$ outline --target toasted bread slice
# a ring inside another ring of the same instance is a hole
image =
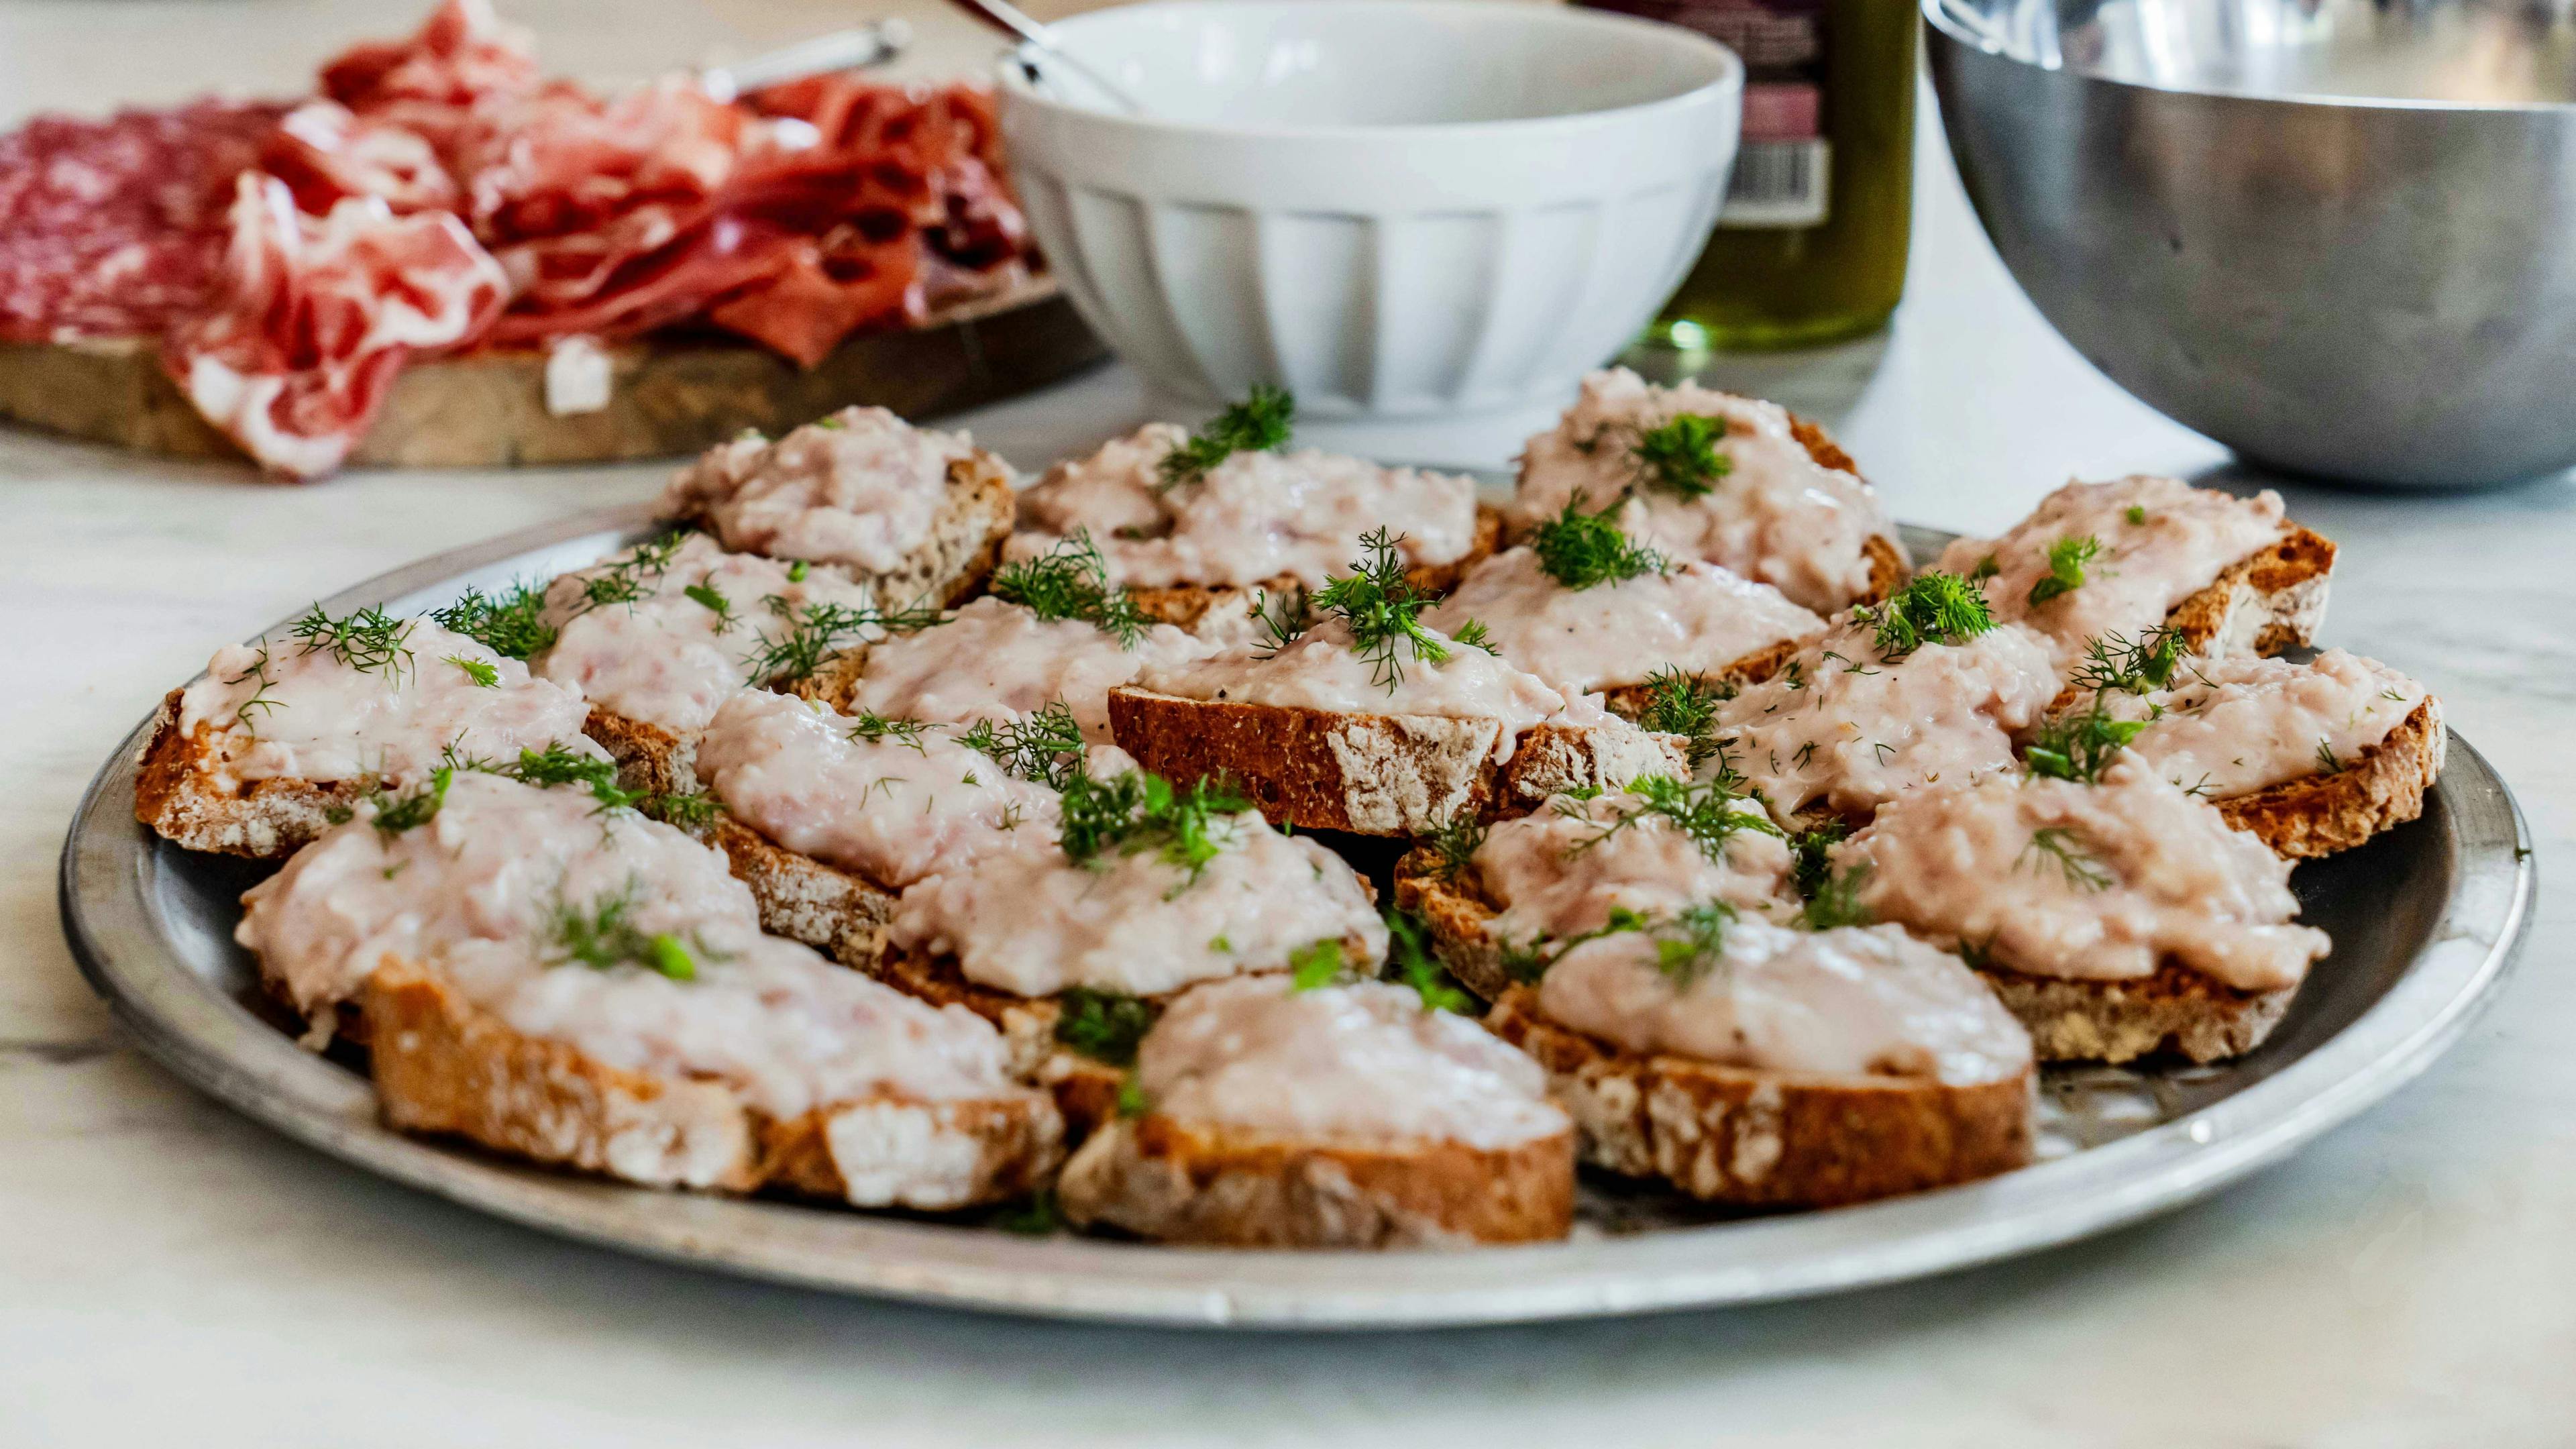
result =
[[[928,539],[894,568],[874,573],[840,564],[823,565],[873,586],[879,599],[890,607],[925,603],[945,606],[976,594],[997,563],[1015,516],[1017,502],[1009,468],[998,457],[979,449],[973,455],[948,463],[948,488],[938,504]],[[692,498],[676,511],[671,521],[711,529],[705,498]]]
[[[351,808],[368,793],[367,781],[313,782],[284,777],[241,782],[216,771],[207,725],[183,736],[177,725],[184,690],[172,690],[158,712],[155,731],[139,763],[136,786],[136,820],[184,849],[267,860],[283,858],[329,829],[333,813]]]
[[[1153,1240],[1241,1248],[1356,1249],[1549,1241],[1565,1237],[1572,1221],[1574,1179],[1564,1132],[1493,1150],[1442,1140],[1371,1143],[1304,1139],[1184,1122],[1152,1113],[1115,1121],[1088,1141],[1067,1164],[1058,1184],[1059,1203],[1077,1224],[1112,1226]]]
[[[1752,1207],[1826,1207],[1977,1180],[2022,1166],[2031,1161],[2032,1072],[1966,1086],[1913,1078],[1783,1073],[1626,1051],[1538,1016],[1534,992],[1513,986],[1485,1018],[1490,1029],[1538,1059],[1551,1073],[1554,1097],[1576,1118],[1584,1160],[1622,1174],[1658,1177],[1700,1200]]]
[[[1705,683],[1737,686],[1763,682],[1775,674],[1807,641],[1799,638],[1780,641],[1730,663],[1705,678]],[[1606,707],[1623,718],[1633,721],[1639,718],[1652,699],[1652,686],[1643,682],[1607,686],[1600,691]]]
[[[2425,793],[2442,770],[2448,738],[2438,699],[2428,694],[2388,735],[2334,773],[2304,776],[2213,803],[2230,825],[2256,834],[2277,854],[2290,859],[2318,858],[2360,845],[2381,832],[2421,816]]]
[[[1422,922],[1431,934],[1436,956],[1459,982],[1487,1002],[1497,1001],[1516,985],[1504,964],[1502,946],[1490,927],[1500,908],[1482,891],[1471,870],[1448,875],[1440,855],[1427,846],[1409,852],[1396,863],[1392,885],[1397,907]]]
[[[1193,633],[1208,632],[1208,637],[1229,639],[1248,629],[1248,619],[1258,594],[1275,599],[1303,594],[1306,586],[1294,576],[1280,576],[1256,585],[1182,585],[1127,588],[1143,617],[1153,622],[1168,623]],[[1467,569],[1496,551],[1502,531],[1501,513],[1489,506],[1479,503],[1470,547],[1460,558],[1440,564],[1417,564],[1405,570],[1406,581],[1418,593],[1436,597],[1454,588]]]
[[[1371,714],[1187,699],[1130,686],[1110,691],[1109,708],[1114,739],[1146,769],[1181,784],[1221,777],[1250,798],[1273,823],[1378,836],[1426,835],[1457,817],[1491,819],[1526,813],[1557,793],[1574,788],[1613,788],[1639,776],[1685,772],[1687,743],[1681,736],[1541,723],[1522,732],[1505,762],[1494,761],[1499,722],[1488,718]]]
[[[2198,1064],[2239,1056],[2260,1045],[2286,1014],[2297,987],[2258,992],[2235,989],[2178,962],[2168,961],[2150,976],[2129,980],[2099,980],[2041,977],[1999,968],[1978,968],[2029,1034],[2040,1062],[2078,1061],[2120,1063],[2168,1050]]]
[[[2241,652],[2271,655],[2311,644],[2323,620],[2337,547],[2333,542],[2295,523],[2288,523],[2273,544],[2227,567],[2208,585],[2182,600],[2168,614],[2166,623],[2181,633],[2189,652],[2215,656]]]
[[[1066,1124],[1067,1141],[1077,1143],[1114,1116],[1127,1069],[1122,1065],[1100,1060],[1058,1044],[1055,1031],[1062,1014],[1062,1003],[1054,997],[1026,997],[969,981],[952,959],[896,951],[884,953],[864,967],[878,980],[935,1005],[963,1005],[992,1023],[1003,1034],[1013,1074],[1052,1093]],[[1144,998],[1149,1009],[1159,1013],[1162,998]]]
[[[1900,544],[1884,536],[1872,535],[1863,542],[1863,550],[1870,564],[1869,591],[1852,603],[1874,603],[1892,596],[1909,580],[1912,570]],[[1821,426],[1791,411],[1789,415],[1791,434],[1819,466],[1862,477],[1858,464]]]
[[[785,1122],[764,1117],[719,1081],[667,1079],[609,1066],[564,1043],[527,1037],[471,1003],[431,968],[391,960],[373,974],[362,999],[380,1105],[389,1124],[406,1131],[459,1135],[505,1153],[651,1185],[743,1192],[772,1188],[870,1206],[948,1209],[1021,1196],[1041,1181],[1060,1155],[1060,1123],[1045,1100],[1037,1095],[924,1103],[889,1095],[825,1107]]]

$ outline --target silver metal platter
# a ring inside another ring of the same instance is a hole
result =
[[[1394,1254],[1180,1250],[1072,1237],[1026,1238],[968,1222],[866,1215],[794,1203],[655,1192],[565,1175],[391,1132],[380,1124],[367,1077],[340,1061],[307,1053],[256,1008],[252,963],[230,941],[238,894],[264,867],[174,850],[135,824],[132,793],[148,720],[111,755],[79,806],[61,861],[64,928],[88,978],[156,1057],[195,1086],[298,1140],[390,1178],[523,1224],[665,1260],[831,1290],[1040,1315],[1208,1326],[1394,1327],[1563,1318],[1773,1300],[1896,1281],[2012,1256],[2100,1232],[2194,1200],[2288,1154],[2406,1083],[2454,1041],[2505,973],[2527,926],[2534,883],[2527,833],[2511,794],[2478,753],[2458,738],[2422,819],[2294,876],[2306,920],[2332,933],[2335,953],[2309,977],[2285,1022],[2259,1051],[2226,1066],[2050,1071],[2042,1087],[2042,1153],[2037,1165],[1983,1183],[1830,1212],[1726,1218],[1662,1192],[1589,1180],[1575,1239],[1561,1245]],[[419,612],[462,591],[588,564],[647,529],[641,509],[582,516],[423,561],[325,601],[336,612],[368,604]],[[1908,546],[1929,557],[1945,536],[1908,528]]]

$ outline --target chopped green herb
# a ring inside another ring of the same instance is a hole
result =
[[[1402,680],[1405,657],[1437,664],[1451,657],[1447,644],[1421,624],[1418,617],[1430,598],[1415,591],[1405,575],[1405,565],[1395,545],[1401,541],[1382,527],[1362,536],[1363,557],[1352,562],[1353,574],[1328,578],[1327,584],[1312,596],[1314,607],[1343,619],[1352,634],[1354,652],[1373,664],[1372,682],[1391,693]]]
[[[1040,556],[1005,565],[992,576],[990,592],[1002,601],[1028,608],[1041,619],[1087,622],[1116,638],[1124,648],[1133,648],[1143,637],[1150,624],[1127,591],[1110,583],[1106,562],[1087,529],[1080,529]]]
[[[267,674],[271,654],[263,640],[250,667],[240,674],[226,680],[226,684],[235,684],[256,679],[256,689],[236,710],[235,719],[255,734],[255,726],[249,715],[255,709],[261,711],[264,716],[284,706],[281,702],[267,698],[268,692],[276,683]]]
[[[1997,555],[1991,551],[1980,557],[1968,577],[1970,582],[1979,584],[1998,575],[2000,571],[2000,565]]]
[[[984,718],[959,737],[959,742],[992,758],[1014,776],[1062,790],[1084,761],[1085,742],[1080,725],[1063,701],[1052,701],[1037,712],[1001,725]]]
[[[581,613],[603,606],[637,603],[652,592],[651,586],[665,574],[688,535],[686,531],[676,529],[634,546],[624,555],[583,580]]]
[[[1664,573],[1671,567],[1664,555],[1629,538],[1612,518],[1626,503],[1618,498],[1597,512],[1582,511],[1588,495],[1577,491],[1556,518],[1538,524],[1527,540],[1542,570],[1565,587],[1578,591],[1651,573]]]
[[[2146,721],[2117,720],[2108,714],[2098,693],[2089,711],[2052,718],[2037,729],[2025,751],[2025,761],[2032,775],[2094,784],[2115,755],[2146,727]]]
[[[1851,834],[1850,824],[1840,820],[1831,820],[1790,837],[1793,860],[1792,883],[1802,900],[1812,900],[1829,884],[1832,876],[1830,854],[1833,848]]]
[[[1055,1042],[1093,1059],[1122,1067],[1133,1063],[1139,1042],[1154,1023],[1156,1012],[1150,1003],[1131,995],[1079,986],[1067,989],[1058,996],[1059,1009],[1053,1034]]]
[[[2075,668],[2068,680],[2073,686],[2099,693],[2110,689],[2138,695],[2168,686],[2183,657],[2184,638],[2179,630],[2159,624],[2143,631],[2134,642],[2114,631],[2088,641],[2085,662]]]
[[[836,413],[815,420],[812,426],[820,429],[834,431],[843,430],[848,427],[847,419]]]
[[[2027,604],[2034,608],[2083,586],[2086,580],[2085,567],[2102,553],[2102,544],[2092,534],[2060,538],[2050,545],[2046,554],[2049,572],[2033,584],[2027,597]]]
[[[1311,599],[1302,589],[1292,589],[1279,595],[1275,600],[1264,590],[1257,589],[1247,615],[1261,628],[1262,638],[1258,647],[1261,657],[1270,657],[1302,634],[1311,623]]]
[[[1131,1119],[1144,1116],[1151,1110],[1149,1101],[1137,1077],[1132,1072],[1121,1084],[1116,1100],[1116,1113],[1120,1118]]]
[[[1656,945],[1656,969],[1679,988],[1689,988],[1721,962],[1725,930],[1737,913],[1724,902],[1710,901],[1685,908],[1673,921],[1648,930]]]
[[[1652,673],[1645,682],[1648,693],[1635,721],[1642,730],[1684,736],[1688,766],[1695,775],[1713,758],[1720,762],[1718,774],[1722,779],[1733,773],[1724,761],[1724,743],[1715,736],[1718,706],[1738,692],[1732,683],[1710,684],[1700,675],[1672,666]]]
[[[922,605],[891,611],[819,601],[798,605],[779,595],[768,595],[761,603],[781,624],[776,634],[763,634],[758,647],[744,659],[747,685],[780,687],[809,677],[836,653],[876,632],[907,632],[935,626],[944,616],[938,608]]]
[[[686,597],[710,610],[717,616],[717,627],[720,632],[732,628],[738,619],[728,598],[711,584],[712,572],[699,582],[685,587],[683,592]]]
[[[1859,894],[1873,870],[1871,862],[1861,861],[1839,873],[1826,876],[1814,888],[1800,914],[1799,923],[1810,931],[1821,931],[1848,926],[1866,926],[1872,923],[1872,913],[1859,899]]]
[[[1323,939],[1293,951],[1288,958],[1292,992],[1305,992],[1329,985],[1344,974],[1346,965],[1342,942],[1337,939]]]
[[[718,798],[703,790],[655,794],[643,800],[641,806],[645,813],[681,829],[695,831],[709,825],[724,808]]]
[[[800,583],[805,581],[810,570],[808,561],[799,559],[790,563],[787,572],[787,578],[792,583]]]
[[[1424,1011],[1439,1010],[1465,1014],[1473,1006],[1468,996],[1458,988],[1430,950],[1427,931],[1417,919],[1402,910],[1391,909],[1383,916],[1391,938],[1387,975],[1415,990]]]
[[[1630,781],[1624,789],[1635,802],[1624,807],[1615,821],[1601,822],[1579,804],[1561,798],[1556,808],[1561,815],[1598,826],[1597,833],[1569,848],[1568,857],[1587,852],[1621,832],[1650,819],[1661,819],[1685,836],[1712,862],[1723,863],[1728,840],[1745,831],[1778,836],[1783,832],[1757,809],[1747,808],[1745,798],[1731,793],[1723,780],[1689,781],[1666,776],[1649,776]]]
[[[2114,876],[2069,827],[2052,826],[2036,829],[2020,860],[2031,860],[2036,868],[2044,868],[2046,862],[2053,861],[2069,885],[2088,892],[2100,891],[2113,883]]]
[[[1025,1202],[1004,1210],[991,1220],[991,1225],[1004,1231],[1024,1236],[1041,1237],[1051,1236],[1063,1229],[1064,1221],[1053,1189],[1042,1187],[1033,1192]]]
[[[1732,460],[1715,446],[1728,433],[1728,421],[1721,417],[1685,413],[1640,434],[1629,450],[1641,486],[1663,489],[1685,499],[1698,499],[1714,491],[1716,481],[1731,472]]]
[[[923,737],[928,726],[920,720],[890,718],[872,711],[862,711],[853,721],[846,735],[853,742],[880,743],[890,739],[898,744],[926,754]]]
[[[618,767],[614,761],[597,756],[576,753],[560,743],[551,743],[542,751],[523,749],[518,759],[504,764],[455,756],[452,746],[444,757],[452,766],[495,774],[543,789],[572,784],[586,787],[603,810],[633,808],[647,798],[644,794],[623,789],[618,782]]]
[[[459,668],[477,688],[497,688],[499,678],[497,668],[490,664],[468,658],[461,655],[444,656],[443,661]]]
[[[1165,490],[1203,480],[1206,474],[1238,452],[1275,451],[1287,446],[1293,431],[1295,403],[1291,392],[1265,384],[1254,384],[1245,400],[1226,408],[1158,463],[1159,486]]]
[[[2320,739],[2317,747],[2316,758],[2320,772],[2327,775],[2341,774],[2345,768],[2328,741]]]
[[[412,655],[404,643],[415,626],[414,621],[390,616],[373,607],[363,608],[345,617],[333,619],[318,603],[289,629],[292,636],[302,642],[301,654],[325,652],[357,672],[385,672],[396,677],[411,664]]]
[[[1456,883],[1469,868],[1474,855],[1487,838],[1489,827],[1475,818],[1471,810],[1461,809],[1452,813],[1426,841],[1438,858],[1433,874],[1443,882]]]
[[[2132,525],[2144,525],[2147,521],[2147,511],[2143,505],[2137,505],[2133,504],[2126,509],[2125,514],[2128,523]]]
[[[1968,580],[1935,570],[1918,574],[1882,604],[1857,606],[1850,612],[1853,623],[1874,629],[1873,644],[1883,660],[1892,662],[1903,659],[1928,642],[1957,646],[1994,628],[1996,623],[1985,595]]]
[[[553,644],[557,632],[543,622],[544,589],[517,581],[493,596],[471,587],[453,603],[430,614],[433,621],[441,627],[473,639],[502,656],[526,661]]]
[[[1479,649],[1491,655],[1498,655],[1498,650],[1490,641],[1490,630],[1481,620],[1471,618],[1464,621],[1450,636],[1452,641],[1462,646]]]
[[[631,921],[638,902],[639,886],[632,878],[619,894],[601,899],[585,909],[559,902],[553,914],[552,937],[564,960],[603,970],[627,963],[644,967],[677,981],[694,980],[697,966],[690,952],[673,934],[644,932]]]
[[[1110,850],[1126,856],[1154,849],[1160,859],[1187,872],[1175,892],[1194,882],[1210,861],[1236,841],[1239,829],[1234,817],[1251,805],[1222,785],[1202,779],[1180,792],[1162,777],[1139,770],[1100,780],[1077,770],[1062,787],[1060,845],[1069,861],[1088,865]]]

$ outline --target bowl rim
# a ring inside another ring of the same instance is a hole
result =
[[[2354,96],[2302,91],[2267,91],[2204,85],[2165,84],[2091,72],[2062,64],[2049,64],[2020,55],[2000,43],[1965,27],[1952,16],[1952,0],[1918,0],[1918,8],[1927,29],[1958,45],[2001,60],[2091,83],[2152,93],[2325,109],[2504,114],[2576,117],[2576,100],[2464,101],[2433,98]]]
[[[1275,141],[1338,141],[1404,139],[1469,140],[1554,133],[1569,134],[1695,109],[1731,96],[1738,106],[1746,78],[1742,61],[1731,48],[1686,27],[1619,13],[1560,5],[1498,5],[1492,0],[1145,0],[1086,12],[1052,23],[1048,28],[1062,35],[1092,22],[1128,21],[1153,12],[1242,12],[1255,9],[1310,12],[1363,9],[1378,16],[1407,12],[1456,15],[1466,13],[1561,29],[1621,30],[1717,61],[1716,77],[1675,94],[1626,105],[1540,116],[1429,123],[1290,125],[1188,120],[1135,115],[1071,103],[1037,92],[1029,74],[1046,53],[1028,42],[1009,47],[995,60],[996,89],[1005,102],[1135,133]]]

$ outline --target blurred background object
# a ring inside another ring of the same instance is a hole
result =
[[[2576,27],[2569,0],[2096,0],[1925,0],[1931,63],[1952,148],[1978,214],[2007,265],[2047,318],[2097,367],[2149,404],[2265,466],[2372,484],[2424,487],[2493,486],[2576,464]]]

